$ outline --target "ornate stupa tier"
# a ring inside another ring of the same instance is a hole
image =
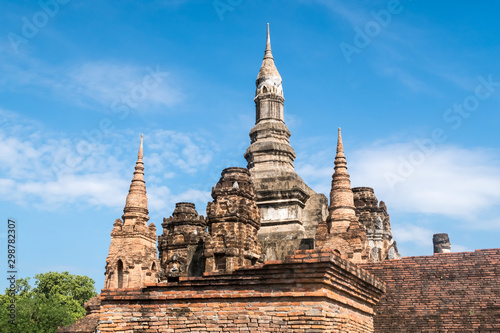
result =
[[[256,125],[250,132],[251,143],[254,143],[258,141],[271,141],[275,142],[289,145],[289,138],[291,134],[284,122],[278,122],[267,120],[263,120],[256,124]]]
[[[265,52],[262,64],[257,77],[256,84],[256,96],[254,99],[256,107],[256,126],[250,131],[251,142],[251,146],[246,150],[245,157],[248,163],[248,167],[252,173],[262,170],[277,169],[287,172],[294,172],[293,162],[295,158],[295,153],[289,142],[290,132],[284,121],[284,101],[281,77],[275,65],[270,42],[269,23],[267,29],[267,39]]]
[[[261,67],[256,80],[256,97],[270,93],[279,96],[281,96],[282,102],[284,101],[283,96],[282,79],[275,65],[274,60],[272,53],[271,47],[269,27],[269,22],[267,25],[267,39],[265,53]]]
[[[327,201],[325,197],[314,192],[296,173],[293,164],[296,156],[289,139],[291,134],[284,121],[284,100],[282,84],[282,79],[275,65],[271,47],[269,29],[268,24],[266,46],[263,61],[256,80],[256,92],[254,100],[256,108],[256,124],[250,132],[251,143],[244,156],[248,163],[248,168],[255,186],[257,203],[261,218],[261,228],[259,232],[259,239],[266,250],[263,257],[267,260],[283,259],[286,255],[294,253],[302,244],[304,239],[313,240],[317,224],[326,214]]]
[[[350,177],[347,171],[347,163],[344,152],[341,134],[341,130],[339,127],[338,132],[337,152],[335,160],[335,171],[332,177],[332,183],[330,195],[330,205],[329,209],[330,213],[330,221],[337,223],[338,227],[342,228],[342,223],[344,223],[346,229],[350,222],[356,219],[355,209],[353,195],[351,187]]]
[[[156,283],[159,264],[157,257],[156,244],[157,237],[155,224],[151,223],[147,226],[148,216],[146,186],[144,178],[143,147],[143,137],[142,135],[134,174],[124,208],[123,221],[119,219],[115,220],[111,234],[111,243],[106,261],[105,276],[105,288],[109,289],[122,288],[141,288],[150,283]]]
[[[328,249],[333,250],[346,257],[356,263],[363,263],[372,260],[372,255],[364,226],[359,221],[354,204],[354,197],[347,169],[347,162],[344,152],[340,127],[338,133],[338,141],[335,162],[334,173],[332,177],[332,185],[330,195],[329,215],[325,222],[321,222],[318,226],[318,231],[316,235],[317,247],[321,249]]]
[[[146,190],[146,186],[144,178],[143,148],[143,137],[141,134],[140,149],[139,147],[138,157],[135,168],[134,174],[126,200],[126,204],[125,204],[123,217],[124,224],[128,225],[129,224],[142,223],[146,225],[149,219],[148,214]]]
[[[256,172],[260,170],[274,170],[278,169],[285,171],[294,172],[293,160],[295,159],[295,153],[292,147],[288,144],[268,140],[259,142],[256,142],[249,147],[244,155],[248,163],[248,167],[252,172]]]

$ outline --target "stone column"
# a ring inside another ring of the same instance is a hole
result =
[[[434,254],[439,253],[450,253],[451,251],[451,245],[448,234],[446,233],[437,233],[439,234],[434,234],[433,237]]]

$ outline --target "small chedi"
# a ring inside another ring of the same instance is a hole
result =
[[[212,191],[213,202],[209,203],[207,207],[207,216],[209,237],[205,248],[206,272],[231,272],[238,268],[251,266],[261,260],[261,247],[258,241],[258,232],[260,228],[260,215],[255,200],[254,188],[247,169],[231,167],[223,170],[221,178]]]
[[[199,276],[203,275],[205,262],[203,256],[204,246],[207,236],[207,225],[204,217],[198,214],[193,203],[181,202],[176,204],[175,209],[170,218],[164,218],[162,225],[163,229],[163,234],[158,237],[158,247],[161,270],[159,277],[160,280],[173,279],[183,276]]]
[[[329,214],[326,221],[322,221],[319,225],[317,237],[318,243],[318,247],[333,249],[340,255],[344,254],[352,261],[358,263],[372,261],[371,253],[368,242],[366,232],[363,226],[359,221],[354,204],[354,197],[350,182],[350,177],[347,171],[347,163],[344,153],[340,127],[338,133],[337,154],[335,160],[335,171],[332,177],[332,183],[330,197]]]
[[[295,153],[289,142],[291,134],[284,121],[284,97],[282,79],[274,62],[268,25],[264,58],[257,77],[255,94],[256,122],[250,133],[250,145],[244,154],[248,168],[230,167],[223,170],[220,179],[212,189],[212,202],[207,203],[206,218],[198,213],[193,202],[179,202],[162,224],[162,234],[157,238],[155,224],[149,223],[143,156],[143,137],[122,218],[114,221],[105,271],[105,284],[99,296],[88,303],[88,315],[71,326],[59,328],[59,332],[143,332],[436,332],[500,332],[500,294],[499,290],[500,248],[452,254],[448,234],[434,234],[434,256],[401,258],[392,234],[389,214],[385,203],[378,200],[373,189],[368,187],[352,188],[340,127],[335,157],[332,150],[333,173],[329,198],[311,189],[296,173],[294,167]]]
[[[111,243],[108,256],[106,260],[105,278],[105,288],[135,288],[140,287],[147,283],[156,282],[159,268],[156,247],[156,228],[153,222],[147,225],[149,218],[148,214],[146,188],[144,177],[143,150],[143,139],[141,135],[141,142],[134,174],[130,187],[129,193],[127,197],[122,220],[118,219],[114,222],[113,229],[111,233]]]
[[[390,217],[387,211],[384,201],[378,202],[373,189],[368,187],[357,187],[352,189],[354,196],[354,204],[356,208],[356,215],[366,231],[367,240],[371,253],[371,257],[375,263],[388,259],[398,259],[400,258],[395,241],[392,236],[390,221]]]

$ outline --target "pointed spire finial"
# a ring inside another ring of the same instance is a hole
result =
[[[281,85],[281,77],[275,65],[273,56],[271,48],[270,34],[269,23],[267,23],[267,35],[265,53],[262,64],[261,68],[257,77],[257,86],[259,86],[259,83],[264,80],[267,80],[273,77],[277,78],[280,82],[279,84]]]
[[[138,160],[142,161],[143,159],[143,135],[141,134],[140,146],[138,154]]]
[[[339,126],[338,131],[338,135],[337,152],[337,157],[343,157],[345,158],[344,152],[342,138],[341,133],[341,129]]]
[[[134,222],[139,221],[145,223],[149,220],[147,205],[146,186],[144,178],[143,148],[143,135],[141,135],[140,145],[138,155],[138,159],[136,163],[134,174],[126,200],[126,203],[124,209],[124,214],[122,217],[124,221],[124,224],[128,224],[130,220]]]
[[[267,23],[267,37],[265,53],[264,59],[273,59],[273,57],[271,47],[270,34],[269,23]]]

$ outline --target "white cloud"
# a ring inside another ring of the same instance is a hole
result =
[[[473,250],[468,248],[468,247],[457,244],[453,244],[452,242],[451,247],[451,251],[454,252],[472,252]]]
[[[351,171],[351,177],[355,186],[365,185],[376,188],[378,194],[391,204],[392,209],[397,209],[402,211],[444,215],[450,217],[472,220],[487,209],[498,207],[500,203],[500,155],[498,151],[486,149],[466,149],[454,146],[446,145],[435,146],[430,153],[426,154],[414,142],[400,144],[375,145],[355,152],[350,159]]]
[[[394,143],[403,138],[399,138],[378,142],[367,147],[350,152],[346,151],[349,171],[353,187],[366,186],[374,188],[376,196],[387,203],[389,211],[404,214],[426,214],[435,218],[439,216],[461,221],[462,228],[481,230],[499,230],[500,222],[497,217],[500,211],[500,154],[499,150],[480,148],[465,148],[449,145],[434,145],[427,154],[422,153],[422,149],[414,142]],[[297,171],[316,192],[329,194],[334,158],[331,150],[323,150],[297,163]]]
[[[475,222],[464,225],[464,229],[471,230],[483,230],[489,232],[496,232],[500,231],[500,218],[498,217],[500,214],[500,207],[497,206],[496,209],[492,209],[491,212],[488,212],[489,214],[473,221]]]
[[[149,143],[149,149],[151,149],[151,169],[156,170],[164,169],[165,165],[175,166],[179,169],[189,173],[194,173],[201,168],[205,167],[212,161],[213,153],[215,145],[205,138],[193,133],[183,133],[175,131],[163,130],[158,130],[150,134]]]
[[[432,230],[418,226],[409,224],[404,225],[392,225],[392,231],[394,239],[396,239],[398,244],[405,243],[412,243],[419,248],[432,248],[433,244],[432,239],[434,234]]]
[[[9,183],[12,187],[9,191],[13,196],[14,201],[19,204],[28,206],[32,205],[40,209],[53,210],[68,204],[79,206],[85,206],[90,205],[96,207],[120,207],[124,205],[128,182],[123,179],[117,177],[113,174],[106,173],[102,174],[65,175],[53,181],[43,181],[21,182]]]
[[[331,178],[334,172],[333,165],[333,159],[328,163],[323,165],[332,164],[328,166],[317,167],[314,165],[308,163],[304,164],[298,164],[296,168],[296,172],[305,180],[308,185],[313,187],[316,192],[326,194],[330,192],[331,186]]]
[[[116,98],[130,90],[139,82],[140,84],[141,72],[136,66],[109,64],[105,62],[91,62],[79,65],[72,69],[68,74],[67,80],[70,85],[72,90],[77,94],[86,96],[96,100],[104,104],[110,104]]]
[[[159,64],[140,64],[118,63],[106,60],[88,62],[72,65],[65,65],[55,66],[42,63],[38,60],[27,57],[17,57],[13,59],[0,56],[0,75],[0,89],[21,89],[26,92],[65,100],[79,106],[93,107],[98,106],[107,110],[115,110],[119,112],[125,110],[132,111],[136,110],[143,111],[156,107],[165,107],[170,108],[183,100],[184,94],[175,83],[171,72]]]
[[[62,133],[49,132],[42,126],[25,119],[13,113],[0,110],[2,117],[0,124],[0,192],[3,200],[38,209],[53,210],[65,205],[71,205],[77,207],[123,207],[132,175],[139,142],[131,146],[130,133],[114,133],[112,140],[104,140],[95,144],[84,154],[78,148],[80,142],[87,142],[82,138],[71,138]],[[155,130],[145,136],[145,150],[146,178],[151,210],[173,209],[173,203],[180,201],[194,201],[204,208],[210,197],[210,193],[188,187],[180,192],[172,192],[161,183],[174,183],[177,175],[188,174],[193,175],[209,164],[213,154],[210,142],[200,135],[171,131]],[[15,122],[18,129],[10,126]]]
[[[394,239],[396,240],[398,245],[401,249],[409,247],[415,252],[415,248],[428,253],[433,253],[433,235],[437,232],[435,231],[418,225],[408,224],[401,225],[397,224],[392,226],[392,231]],[[451,252],[467,252],[474,251],[467,247],[459,244],[454,244],[451,238]]]
[[[177,202],[190,202],[194,203],[199,214],[205,215],[205,210],[207,202],[211,201],[211,196],[209,192],[192,189],[188,189],[181,193],[173,194],[169,188],[165,186],[153,186],[148,189],[148,205],[150,211],[161,212],[168,216],[172,213]]]
[[[182,93],[175,87],[171,81],[170,74],[159,66],[148,66],[140,67],[135,65],[123,64],[116,64],[104,61],[99,62],[88,62],[80,65],[70,71],[66,79],[68,88],[71,90],[74,96],[84,96],[105,106],[116,105],[112,103],[120,103],[120,107],[132,109],[145,109],[152,104],[162,106],[171,107],[182,100]]]

